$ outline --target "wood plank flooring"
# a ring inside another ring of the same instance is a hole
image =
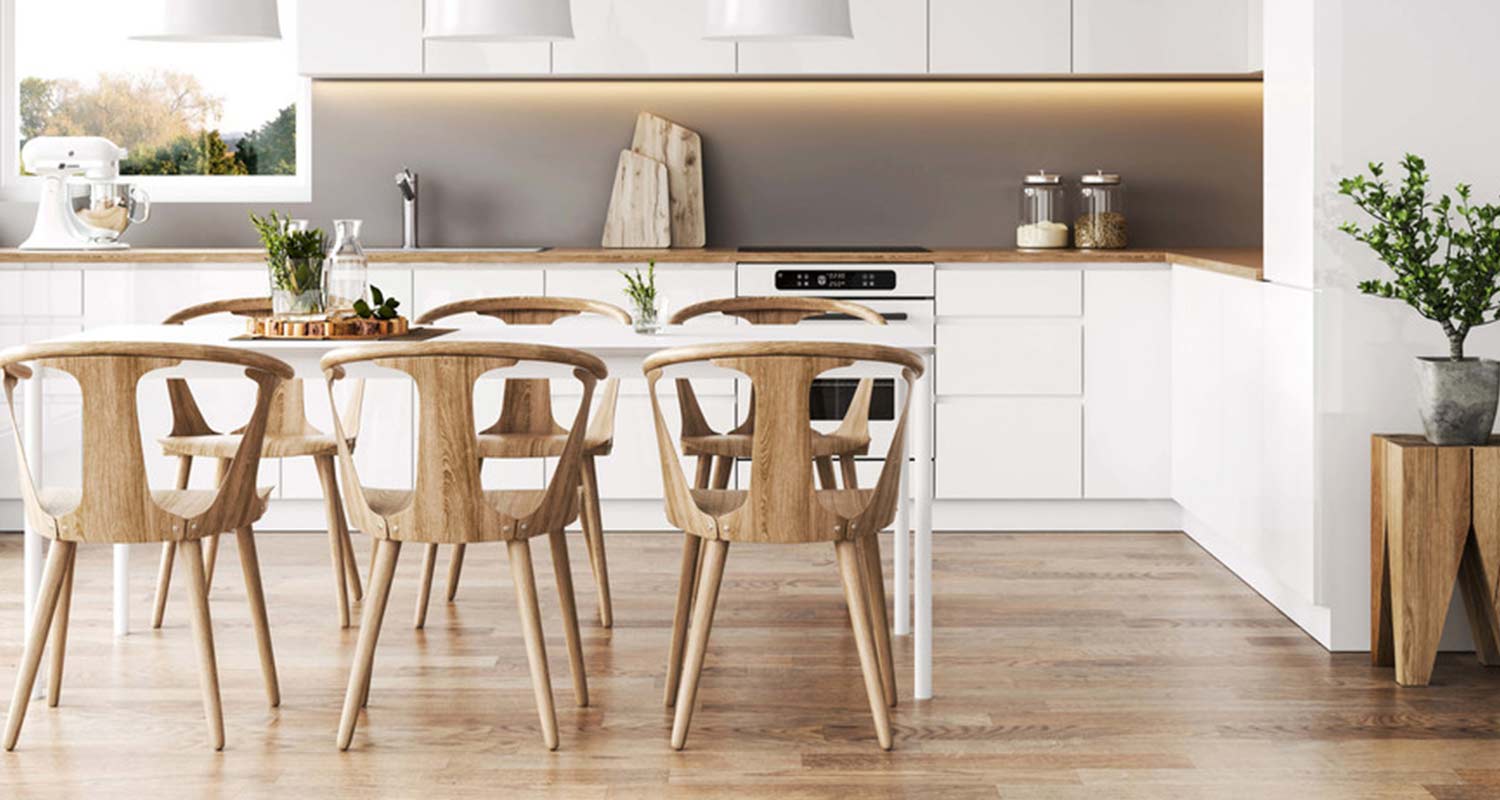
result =
[[[108,548],[81,547],[62,707],[33,703],[17,752],[0,754],[0,797],[448,797],[1105,798],[1500,798],[1500,670],[1480,669],[1471,655],[1441,655],[1429,689],[1400,689],[1362,654],[1329,655],[1185,537],[1175,534],[943,534],[936,537],[936,701],[910,701],[910,638],[896,639],[901,704],[895,712],[896,750],[877,749],[830,547],[740,547],[731,551],[694,726],[684,753],[668,749],[671,717],[660,703],[680,540],[668,534],[609,534],[616,628],[599,629],[582,541],[571,535],[593,706],[574,708],[546,543],[534,543],[561,734],[559,751],[542,749],[503,547],[471,546],[457,604],[441,602],[441,569],[426,630],[410,628],[419,557],[404,557],[376,661],[371,703],[348,754],[335,751],[335,731],[356,632],[337,630],[324,537],[263,533],[259,541],[284,699],[277,711],[266,708],[234,546],[222,548],[212,600],[223,686],[228,749],[213,754],[204,731],[185,593],[174,592],[163,631],[147,630],[156,552],[141,547],[132,564],[135,633],[117,642],[110,633]],[[20,652],[21,537],[0,536],[0,696],[8,696]]]

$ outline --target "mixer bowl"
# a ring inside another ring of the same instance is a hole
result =
[[[96,243],[114,243],[132,223],[145,223],[150,217],[150,198],[143,189],[131,183],[120,181],[77,180],[68,183],[69,201],[76,221],[90,241]]]

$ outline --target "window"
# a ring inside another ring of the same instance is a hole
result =
[[[0,189],[9,197],[35,196],[35,179],[25,175],[18,154],[26,139],[41,135],[102,135],[130,152],[120,171],[143,184],[157,201],[304,201],[310,199],[309,82],[296,74],[295,9],[289,0],[281,2],[284,38],[278,42],[222,44],[141,42],[128,39],[156,4],[113,0],[0,0],[0,65],[6,122],[0,134]]]

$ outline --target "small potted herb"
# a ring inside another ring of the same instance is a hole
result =
[[[635,332],[642,334],[654,334],[660,332],[662,325],[660,318],[662,308],[655,282],[654,259],[648,263],[648,269],[643,276],[638,268],[631,273],[621,270],[620,274],[626,279],[627,285],[624,291],[631,301]]]
[[[1419,383],[1419,410],[1427,439],[1437,445],[1473,445],[1487,442],[1493,429],[1500,392],[1500,362],[1464,356],[1464,342],[1473,328],[1495,322],[1500,314],[1500,226],[1500,206],[1471,203],[1471,187],[1462,183],[1455,188],[1456,200],[1445,194],[1433,202],[1427,191],[1429,180],[1423,159],[1409,153],[1402,163],[1406,176],[1397,186],[1384,179],[1383,164],[1369,164],[1370,177],[1362,175],[1340,181],[1339,193],[1348,197],[1374,221],[1367,229],[1347,221],[1339,229],[1370,247],[1394,274],[1394,280],[1365,280],[1358,285],[1363,294],[1404,301],[1424,317],[1439,323],[1449,343],[1448,356],[1419,357],[1417,364]]]
[[[273,211],[266,217],[249,215],[265,249],[274,316],[281,317],[321,318],[326,312],[323,282],[323,268],[328,248],[328,239],[320,229],[308,229],[305,221],[294,220]]]

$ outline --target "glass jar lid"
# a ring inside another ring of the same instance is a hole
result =
[[[1099,169],[1096,173],[1083,175],[1080,179],[1081,183],[1087,185],[1116,185],[1121,183],[1121,179],[1120,175],[1111,173],[1106,173]]]
[[[1061,181],[1060,175],[1046,172],[1045,170],[1039,170],[1038,172],[1026,175],[1023,182],[1028,185],[1060,185]]]

